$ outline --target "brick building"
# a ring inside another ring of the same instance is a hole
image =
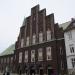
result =
[[[32,8],[31,9],[31,15],[24,19],[24,21],[22,27],[20,28],[20,32],[17,40],[15,48],[16,48],[15,53],[15,60],[16,58],[15,65],[16,69],[15,72],[19,73],[32,74],[30,75],[34,74],[35,75],[35,74],[44,75],[42,74],[55,75],[62,74],[62,75],[67,73],[66,56],[65,49],[64,38],[63,29],[61,28],[59,28],[58,24],[54,22],[54,14],[46,15],[46,9],[40,10],[39,9],[39,5],[36,6]]]
[[[15,73],[22,74],[31,75],[35,74],[42,75],[60,75],[60,74],[62,75],[67,74],[67,70],[66,57],[65,47],[64,38],[64,34],[63,29],[59,27],[58,23],[55,23],[54,20],[54,15],[53,13],[49,15],[46,15],[46,9],[41,10],[39,9],[39,5],[36,6],[32,8],[31,9],[31,15],[25,18],[22,26],[21,26],[19,35],[17,40],[15,44],[15,49],[13,59],[14,57],[14,61],[13,70],[11,70]]]

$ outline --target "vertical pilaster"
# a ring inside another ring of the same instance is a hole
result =
[[[25,20],[25,32],[24,36],[25,34],[24,39],[24,46],[26,46],[26,34],[27,26],[27,22]]]
[[[46,9],[44,9],[43,16],[43,29],[44,37],[44,41],[46,41],[46,25],[45,27],[46,23],[45,21],[46,13]]]
[[[30,46],[32,43],[32,16],[31,14],[30,21]]]

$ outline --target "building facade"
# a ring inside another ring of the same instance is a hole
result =
[[[54,14],[46,15],[46,9],[41,10],[39,9],[39,5],[36,6],[32,8],[31,9],[31,15],[24,19],[24,21],[22,27],[20,28],[20,32],[17,40],[15,46],[15,52],[14,56],[15,62],[14,64],[15,70],[14,72],[16,73],[30,75],[28,74],[33,75],[37,74],[40,75],[63,75],[67,74],[67,70],[66,57],[65,47],[64,38],[64,33],[62,28],[60,28],[58,24],[54,22]]]
[[[74,74],[72,73],[75,72],[75,20],[73,19],[72,19],[67,27],[64,32],[65,44],[66,50],[67,64],[68,68],[68,72],[70,75]]]

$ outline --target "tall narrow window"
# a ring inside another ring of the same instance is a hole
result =
[[[51,32],[48,28],[47,33],[47,41],[51,40]]]
[[[24,39],[22,37],[21,42],[21,47],[25,46],[24,45]]]
[[[47,60],[51,60],[52,59],[51,52],[51,47],[47,47],[46,50]]]
[[[19,63],[22,63],[22,52],[20,52],[19,55]]]
[[[63,52],[62,47],[60,47],[60,53],[62,56]]]
[[[4,63],[6,63],[6,57],[4,60]]]
[[[36,42],[36,35],[34,34],[33,33],[32,44],[35,44]]]
[[[41,47],[39,50],[38,48],[38,61],[42,61],[43,59],[43,52]]]
[[[61,60],[61,69],[64,69],[64,64]]]
[[[74,53],[74,47],[72,43],[70,46],[70,52],[73,53]]]
[[[11,57],[11,63],[13,63],[13,57]]]
[[[72,64],[72,67],[75,68],[75,58],[72,58],[71,60]]]
[[[28,51],[25,51],[25,60],[23,61],[28,62]]]
[[[1,60],[1,63],[3,63],[3,57]]]
[[[9,57],[7,57],[7,63],[9,63]]]
[[[41,31],[39,34],[39,43],[43,42],[43,33]]]
[[[73,39],[72,38],[72,32],[70,31],[69,30],[68,35],[69,40]]]
[[[31,62],[35,62],[35,50],[31,50]]]
[[[29,37],[27,37],[26,44],[28,47],[29,45]]]

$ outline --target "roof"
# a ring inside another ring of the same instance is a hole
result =
[[[15,46],[15,44],[12,44],[12,45],[8,47],[5,51],[3,51],[0,55],[1,56],[12,54],[14,54]]]
[[[64,31],[70,24],[72,22],[70,21],[63,23],[59,25],[59,26],[63,28]]]

